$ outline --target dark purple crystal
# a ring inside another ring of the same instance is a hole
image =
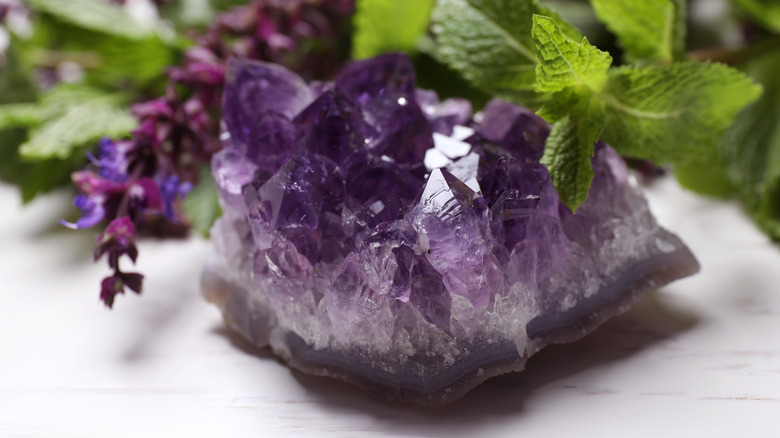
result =
[[[578,339],[612,315],[627,309],[644,291],[697,271],[696,260],[678,239],[658,226],[615,151],[598,142],[592,162],[595,174],[588,199],[575,214],[560,202],[546,167],[539,163],[550,127],[531,111],[497,99],[490,102],[479,117],[472,119],[470,103],[456,99],[441,100],[432,92],[416,89],[411,63],[405,55],[391,54],[352,64],[331,84],[320,83],[307,87],[299,77],[277,66],[235,59],[230,62],[225,95],[225,149],[213,158],[213,171],[225,214],[212,231],[218,252],[204,279],[207,296],[222,307],[229,325],[258,345],[269,345],[294,366],[310,373],[332,375],[378,391],[385,396],[434,405],[450,401],[490,376],[521,369],[527,358],[548,343]]]
[[[310,89],[302,79],[294,73],[280,66],[257,61],[241,60],[233,58],[228,61],[226,76],[226,87],[223,102],[223,110],[224,120],[233,140],[240,142],[246,142],[252,127],[261,116],[270,111],[289,117],[295,116],[303,108],[310,103],[312,97]]]

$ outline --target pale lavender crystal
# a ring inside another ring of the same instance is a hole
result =
[[[225,149],[214,157],[212,167],[224,214],[212,231],[216,254],[204,275],[204,293],[223,310],[228,325],[256,345],[270,347],[294,367],[310,373],[344,379],[370,389],[382,397],[435,405],[451,401],[491,376],[522,369],[527,358],[549,343],[578,340],[612,315],[625,311],[643,292],[698,271],[698,263],[678,238],[658,226],[619,156],[605,144],[597,142],[592,162],[595,174],[588,198],[575,215],[560,202],[546,167],[539,163],[550,127],[531,111],[493,99],[479,116],[472,118],[470,103],[456,99],[441,100],[432,92],[416,89],[412,65],[405,55],[391,54],[349,65],[333,82],[307,85],[293,73],[274,65],[231,59],[224,101]]]

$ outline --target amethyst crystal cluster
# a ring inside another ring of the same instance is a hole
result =
[[[608,146],[598,143],[592,162],[596,174],[586,203],[574,214],[559,201],[546,167],[539,162],[550,126],[528,110],[495,99],[473,116],[469,102],[452,98],[441,102],[435,93],[417,89],[411,63],[404,55],[390,54],[350,65],[331,83],[309,83],[277,65],[234,59],[229,63],[224,101],[224,148],[211,162],[224,213],[212,231],[217,254],[204,274],[205,296],[220,307],[229,326],[258,346],[269,346],[296,369],[351,381],[385,397],[435,405],[451,401],[491,376],[522,369],[526,359],[548,343],[572,341],[585,335],[609,317],[625,310],[645,291],[698,271],[698,263],[679,239],[657,225],[619,156]]]

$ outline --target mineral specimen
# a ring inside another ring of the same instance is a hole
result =
[[[391,54],[352,64],[331,83],[308,84],[280,66],[237,59],[230,60],[224,106],[224,148],[211,163],[224,213],[212,230],[216,254],[203,275],[204,295],[222,309],[227,325],[257,346],[269,346],[293,367],[308,373],[346,379],[383,397],[433,405],[450,402],[491,376],[523,369],[526,359],[546,345],[580,339],[608,318],[627,309],[644,292],[698,271],[697,261],[677,237],[658,226],[620,157],[608,146],[598,142],[592,162],[596,174],[587,200],[574,215],[558,198],[545,166],[539,163],[550,126],[530,111],[496,99],[472,117],[470,103],[456,99],[439,100],[435,93],[417,89],[411,62],[403,55]]]

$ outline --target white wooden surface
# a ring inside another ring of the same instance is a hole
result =
[[[198,297],[198,273],[210,250],[207,242],[195,238],[177,242],[143,241],[138,266],[148,277],[143,297],[121,296],[111,312],[98,302],[98,285],[107,268],[91,263],[92,232],[70,232],[53,224],[70,210],[67,193],[46,196],[24,209],[12,187],[0,186],[0,437],[271,436],[552,436],[780,436],[780,250],[759,233],[734,204],[707,201],[683,192],[668,178],[648,190],[652,206],[661,222],[681,235],[701,259],[703,273],[653,293],[627,314],[615,319],[581,342],[549,348],[530,361],[526,372],[489,381],[449,408],[433,410],[382,403],[348,385],[292,372],[266,351],[257,351],[224,331],[218,312]]]

